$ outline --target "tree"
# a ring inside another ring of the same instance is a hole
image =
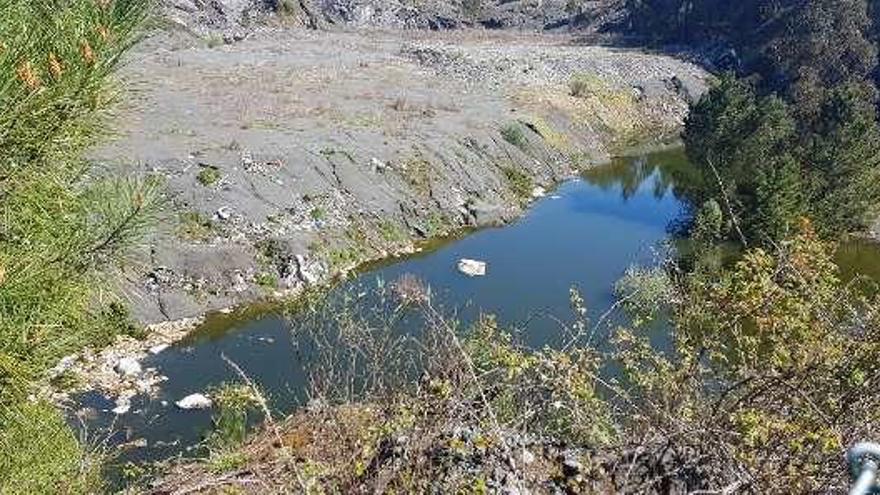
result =
[[[863,83],[851,83],[832,90],[821,108],[815,130],[804,149],[810,164],[809,178],[811,212],[819,222],[820,230],[827,234],[852,231],[864,228],[876,217],[880,194],[880,130],[877,125],[873,94],[873,88]]]
[[[715,177],[714,186],[700,196],[693,198],[695,204],[703,204],[707,199],[714,198],[719,204],[726,205],[726,212],[733,227],[737,227],[739,221],[746,236],[760,241],[778,239],[803,212],[802,205],[803,190],[800,167],[791,152],[795,138],[795,125],[784,102],[775,97],[758,98],[751,86],[728,74],[694,107],[686,123],[685,140],[690,158],[709,178],[710,184]]]
[[[783,91],[794,104],[799,114],[809,122],[818,116],[827,89],[868,80],[877,64],[877,49],[869,39],[871,23],[866,0],[812,0],[804,3],[790,15],[781,35],[770,41],[768,48],[772,65],[770,71],[779,76],[778,87],[772,88]]]

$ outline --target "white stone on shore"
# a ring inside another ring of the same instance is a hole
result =
[[[540,186],[535,186],[537,187],[534,187],[531,193],[532,197],[536,199],[544,197],[546,194],[546,192],[544,188]]]
[[[143,371],[140,364],[135,358],[129,357],[120,358],[114,367],[116,372],[124,376],[134,376],[139,374]]]
[[[159,344],[149,348],[150,353],[155,355],[160,353],[169,347],[169,345],[167,344]]]
[[[212,402],[210,398],[200,393],[193,393],[174,403],[178,408],[186,410],[201,409],[206,409],[212,407]]]
[[[457,267],[458,270],[466,275],[473,277],[486,275],[487,269],[487,262],[464,258],[459,260]]]

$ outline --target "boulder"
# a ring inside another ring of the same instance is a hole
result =
[[[469,216],[469,223],[478,227],[490,226],[503,224],[505,220],[505,211],[503,206],[482,200],[472,200],[464,204]]]
[[[113,369],[119,374],[125,376],[134,376],[139,374],[142,372],[142,368],[138,360],[132,357],[124,357],[119,359]]]
[[[210,398],[200,393],[193,393],[174,403],[179,408],[185,410],[206,409],[212,407],[213,404]]]
[[[481,261],[464,258],[459,260],[457,267],[460,272],[472,277],[479,276],[486,276],[487,264],[488,263]]]

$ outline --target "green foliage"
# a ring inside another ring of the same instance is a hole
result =
[[[500,131],[502,138],[509,143],[524,151],[528,150],[528,141],[525,135],[525,133],[521,125],[517,122],[512,122],[503,126]]]
[[[184,239],[195,241],[208,241],[214,236],[215,232],[214,222],[209,218],[197,210],[179,213],[179,222],[177,230],[178,235]]]
[[[207,166],[202,166],[197,176],[199,183],[206,187],[212,186],[220,180],[221,176],[220,172],[218,167],[210,165],[205,165]]]
[[[66,423],[62,414],[51,404],[43,402],[31,403],[26,401],[0,403],[0,418],[4,421],[0,430],[0,491],[7,493],[94,493],[101,488],[100,468],[101,456],[84,454],[78,440]]]
[[[502,169],[505,176],[511,189],[520,200],[524,201],[530,198],[531,196],[534,184],[532,178],[520,169],[513,167],[507,167]]]
[[[278,284],[278,280],[277,276],[271,273],[267,272],[259,272],[255,277],[255,281],[257,285],[266,289],[273,289],[277,288]]]
[[[877,124],[872,90],[866,88],[862,85],[848,85],[836,88],[830,92],[820,111],[821,116],[806,150],[809,154],[804,158],[811,164],[809,176],[810,180],[809,202],[813,216],[817,220],[820,231],[826,234],[856,231],[874,222],[880,200],[880,167],[880,131]]]
[[[758,98],[748,84],[727,75],[696,104],[687,120],[685,136],[689,156],[707,177],[716,179],[715,184],[692,199],[697,205],[711,199],[720,204],[729,205],[749,240],[759,242],[781,238],[805,211],[804,205],[805,187],[801,178],[801,169],[792,153],[796,137],[794,122],[789,114],[787,105],[776,97]]]
[[[216,406],[216,413],[213,418],[213,430],[209,437],[209,443],[212,453],[225,453],[240,445],[244,441],[247,431],[247,424],[248,414],[254,410],[259,404],[259,399],[253,390],[245,384],[224,383],[214,389],[210,394]]]
[[[320,221],[325,219],[327,215],[326,211],[324,208],[316,206],[310,210],[309,215],[312,220],[316,221]]]
[[[91,0],[48,1],[0,0],[0,170],[0,345],[0,487],[14,486],[23,493],[97,491],[96,460],[85,453],[59,413],[48,404],[26,402],[33,380],[63,356],[86,347],[106,345],[118,332],[136,333],[119,305],[103,308],[99,301],[114,300],[99,281],[105,279],[155,217],[162,197],[159,181],[108,177],[104,174],[88,175],[88,165],[78,155],[101,135],[104,113],[116,95],[109,77],[135,39],[135,31],[145,17],[146,2],[138,0],[95,1]]]
[[[708,199],[701,207],[695,216],[693,227],[691,231],[691,236],[694,241],[698,243],[711,244],[721,240],[724,230],[724,216],[720,204],[714,199]]]
[[[880,355],[876,302],[867,302],[849,293],[837,277],[828,246],[821,242],[806,220],[794,236],[780,243],[775,253],[758,248],[747,251],[732,269],[700,270],[684,277],[677,286],[680,299],[674,310],[675,359],[653,350],[644,338],[625,330],[616,335],[617,355],[633,388],[627,392],[653,405],[647,415],[632,425],[631,435],[641,436],[663,431],[670,438],[683,437],[710,472],[716,465],[727,473],[743,472],[758,493],[802,493],[824,491],[846,479],[840,453],[865,433],[880,427],[880,393],[866,384],[879,377],[876,362]],[[731,480],[713,479],[720,487]]]
[[[399,224],[390,220],[385,220],[379,226],[379,230],[382,237],[385,241],[397,244],[404,242],[408,239],[406,232]]]
[[[626,269],[624,275],[614,284],[614,291],[633,317],[635,326],[639,326],[643,323],[651,321],[668,311],[674,303],[676,295],[673,281],[662,267],[646,268],[632,266]]]
[[[780,34],[768,41],[773,73],[781,74],[783,78],[778,88],[787,94],[799,116],[808,121],[817,117],[825,99],[825,92],[844,85],[861,83],[868,80],[877,63],[877,47],[867,38],[870,24],[866,0],[813,0],[798,7],[788,16]]]
[[[491,404],[498,420],[505,423],[525,420],[529,430],[592,445],[602,445],[611,441],[614,435],[607,406],[597,394],[595,377],[601,362],[599,355],[590,349],[582,348],[565,351],[547,349],[539,352],[530,351],[517,345],[512,336],[499,328],[494,317],[483,317],[472,329],[465,339],[465,350],[479,374],[490,388]]]
[[[100,2],[89,0],[71,0],[61,5],[49,1],[1,0],[0,9],[4,14],[0,26],[0,37],[3,41],[3,48],[0,52],[0,134],[0,155],[10,167],[22,168],[36,164],[35,159],[61,154],[65,159],[70,158],[70,153],[92,142],[100,132],[100,116],[114,95],[107,83],[107,78],[118,64],[121,56],[135,40],[134,32],[145,16],[145,2],[138,0],[118,0],[110,2]]]

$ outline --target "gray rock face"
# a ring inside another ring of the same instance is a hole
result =
[[[584,1],[574,7],[568,0],[428,0],[415,3],[401,0],[161,0],[160,4],[169,18],[198,32],[226,32],[225,38],[242,37],[261,24],[277,22],[316,28],[332,26],[358,28],[450,30],[466,27],[482,27],[492,29],[519,29],[552,31],[569,30],[596,32],[603,26],[618,19],[623,14],[618,1]]]

